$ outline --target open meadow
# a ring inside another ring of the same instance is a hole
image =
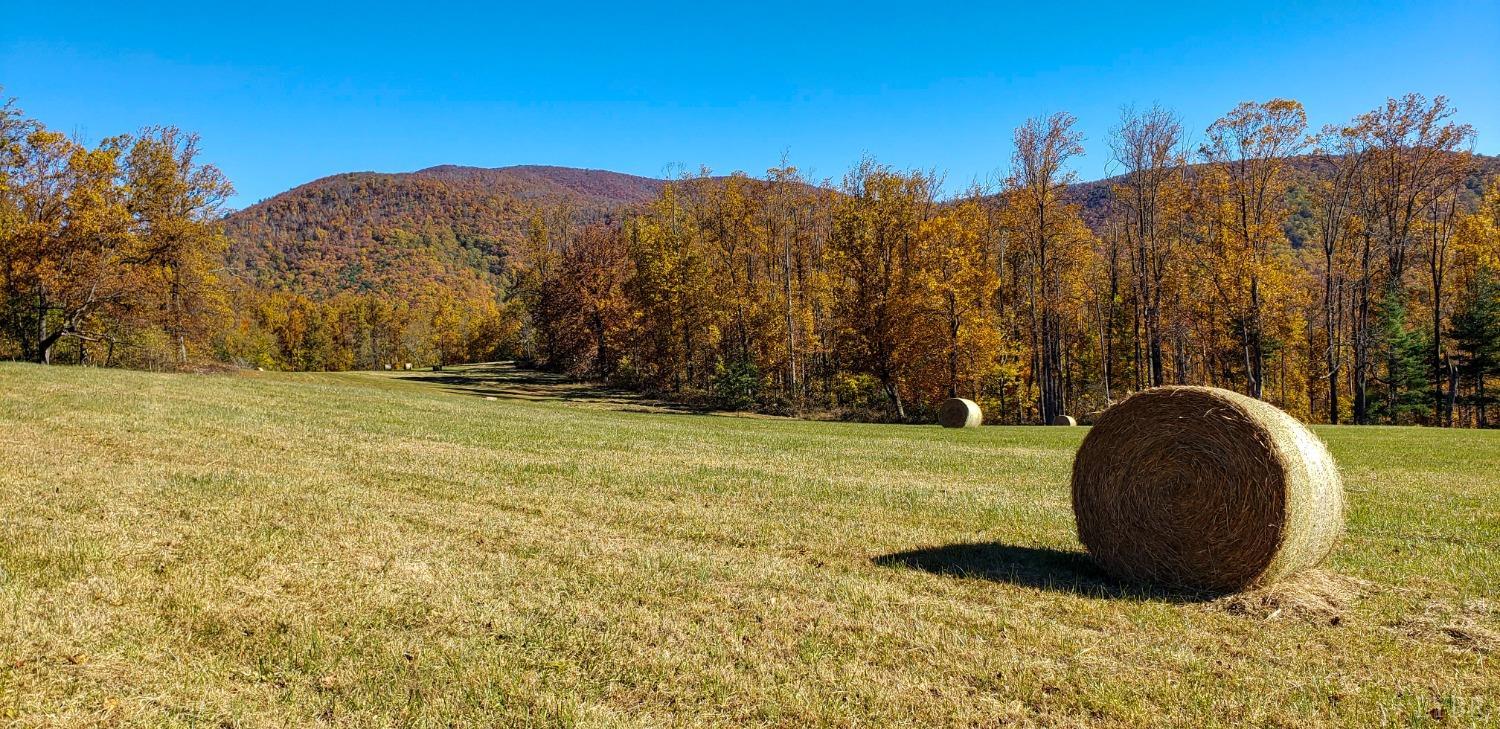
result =
[[[1075,539],[1068,487],[1071,459],[1086,428],[889,426],[704,415],[492,365],[439,372],[186,375],[0,363],[0,718],[18,725],[288,726],[301,725],[994,725],[1488,725],[1500,719],[1500,431],[1319,426],[1346,477],[1348,527],[1324,574],[1302,592],[1216,599],[1117,585],[1095,572]]]

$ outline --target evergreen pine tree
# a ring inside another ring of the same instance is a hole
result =
[[[1371,412],[1375,417],[1391,424],[1410,424],[1429,411],[1428,357],[1431,350],[1431,331],[1410,330],[1405,326],[1407,311],[1403,294],[1392,293],[1379,303],[1375,316],[1378,328],[1378,346],[1385,364],[1375,377],[1380,393],[1371,400]]]
[[[1494,389],[1486,387],[1486,379],[1500,378],[1500,283],[1491,272],[1481,269],[1463,293],[1459,309],[1452,318],[1449,333],[1456,350],[1455,362],[1458,370],[1461,387],[1467,386],[1467,393],[1457,399],[1458,403],[1473,408],[1479,427],[1489,427],[1488,410],[1500,402]]]

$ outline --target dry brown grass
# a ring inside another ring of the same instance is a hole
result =
[[[886,426],[623,412],[595,399],[517,401],[481,382],[410,380],[470,373],[166,375],[0,364],[0,718],[19,726],[970,725],[1139,726],[1436,724],[1496,722],[1494,654],[1468,646],[1496,626],[1500,552],[1500,433],[1345,428],[1321,430],[1343,465],[1350,493],[1349,531],[1327,569],[1358,581],[1360,595],[1324,618],[1226,605],[1114,583],[1092,568],[1074,539],[1067,487],[1070,459],[1085,429]]]

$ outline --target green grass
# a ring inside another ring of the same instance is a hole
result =
[[[584,388],[458,373],[172,375],[0,364],[0,723],[220,726],[581,724],[590,726],[943,724],[1138,725],[1494,724],[1500,721],[1500,432],[1320,428],[1347,476],[1350,525],[1329,569],[1363,582],[1363,595],[1335,614],[1245,609],[1116,586],[1091,571],[1073,535],[1067,488],[1071,457],[1085,429],[992,427],[969,431],[683,414]]]

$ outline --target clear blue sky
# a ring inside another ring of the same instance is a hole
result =
[[[442,2],[249,4],[238,10],[222,4],[11,2],[0,14],[0,84],[36,119],[88,139],[167,122],[201,133],[207,158],[225,170],[240,191],[234,205],[243,206],[319,176],[351,170],[405,171],[442,163],[493,166],[528,163],[590,167],[659,176],[674,166],[760,173],[787,152],[791,161],[819,178],[838,175],[865,152],[896,166],[945,170],[950,189],[998,176],[1007,167],[1011,129],[1028,117],[1062,109],[1078,115],[1089,153],[1076,167],[1084,179],[1109,171],[1106,138],[1123,105],[1158,102],[1177,109],[1195,135],[1238,101],[1285,96],[1303,101],[1315,126],[1346,119],[1406,91],[1448,95],[1479,133],[1479,151],[1500,153],[1500,2],[1170,3],[1147,7],[1117,0],[1106,3],[1037,3],[973,11],[958,3],[847,4],[696,3],[642,10],[629,3],[447,4]]]

